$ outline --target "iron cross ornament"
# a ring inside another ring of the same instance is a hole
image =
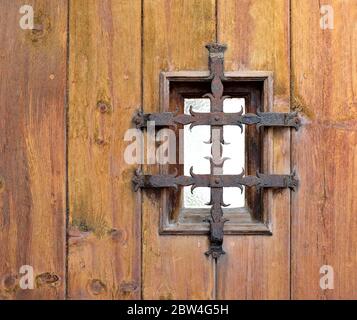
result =
[[[145,114],[140,112],[135,115],[133,121],[138,129],[146,128],[148,121],[154,121],[156,127],[165,127],[189,124],[191,128],[198,125],[208,125],[212,128],[209,142],[211,145],[210,174],[194,174],[194,168],[190,168],[190,176],[171,174],[145,175],[140,170],[136,170],[133,180],[135,192],[141,188],[177,188],[181,186],[191,186],[191,192],[198,187],[210,188],[210,215],[204,220],[209,222],[210,228],[209,234],[210,244],[209,250],[205,254],[217,260],[224,252],[223,248],[224,224],[228,221],[224,216],[223,207],[230,205],[223,202],[223,187],[236,187],[243,191],[243,187],[270,188],[288,188],[295,190],[299,183],[294,172],[289,175],[282,175],[274,174],[270,175],[257,172],[257,175],[245,175],[244,168],[239,175],[223,175],[223,166],[226,159],[222,157],[223,146],[225,143],[223,137],[223,125],[237,125],[242,129],[244,125],[254,125],[258,128],[263,127],[294,127],[297,131],[300,126],[300,121],[296,112],[287,113],[261,112],[243,114],[243,110],[236,113],[223,113],[223,106],[224,100],[229,97],[224,95],[224,54],[227,48],[225,44],[212,43],[205,45],[209,53],[209,60],[208,64],[210,73],[208,78],[211,82],[211,91],[202,97],[210,99],[210,113],[197,113],[190,110],[190,114],[180,114],[169,112]]]

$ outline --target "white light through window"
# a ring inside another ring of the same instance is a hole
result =
[[[184,127],[184,174],[189,176],[189,171],[192,165],[195,174],[210,174],[210,162],[205,157],[211,157],[211,145],[206,143],[210,137],[210,126],[196,126],[189,130],[189,124]],[[225,142],[229,144],[223,146],[223,157],[229,157],[230,159],[226,161],[223,167],[223,174],[240,174],[245,164],[245,134],[243,125],[243,134],[238,126],[224,126],[223,132]],[[191,187],[184,187],[183,202],[185,208],[210,208],[204,203],[208,203],[210,199],[210,188],[196,188],[191,195]],[[242,207],[245,205],[245,194],[241,192],[239,188],[224,188],[223,197],[225,203],[230,204],[229,208]],[[210,112],[210,103],[209,99],[203,99],[185,99],[185,114],[189,114],[190,105],[192,110],[196,112]],[[224,100],[224,112],[231,113],[239,112],[242,107],[244,112],[244,99],[240,98],[230,98]]]

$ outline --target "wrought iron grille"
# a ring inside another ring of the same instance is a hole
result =
[[[210,174],[195,174],[191,166],[190,176],[171,174],[145,175],[138,169],[133,178],[135,192],[141,188],[177,188],[181,186],[191,186],[191,192],[197,187],[210,187],[210,216],[206,220],[210,225],[210,248],[205,254],[216,259],[225,253],[222,248],[225,221],[228,221],[224,216],[222,207],[228,206],[223,202],[223,187],[239,187],[243,192],[243,186],[261,188],[289,188],[295,191],[298,181],[294,172],[289,175],[274,174],[270,175],[257,172],[256,176],[250,175],[245,175],[244,170],[239,175],[223,175],[223,166],[226,159],[222,157],[222,152],[224,143],[223,134],[223,125],[236,125],[243,129],[243,125],[254,125],[258,128],[263,127],[294,127],[297,131],[301,124],[296,112],[287,113],[261,112],[243,114],[243,110],[236,113],[223,113],[223,102],[228,96],[223,96],[224,88],[223,83],[225,79],[224,72],[224,53],[227,48],[224,44],[212,43],[205,46],[209,52],[209,65],[211,85],[211,92],[202,96],[210,99],[210,113],[196,113],[190,109],[190,114],[178,114],[174,112],[169,112],[145,114],[140,112],[135,115],[133,121],[137,128],[144,129],[149,121],[154,121],[156,127],[163,127],[181,125],[190,125],[190,128],[199,125],[209,125],[211,129],[210,144],[211,142]]]

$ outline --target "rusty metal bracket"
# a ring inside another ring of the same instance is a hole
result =
[[[299,184],[294,172],[289,175],[282,175],[274,174],[270,175],[257,172],[256,176],[244,174],[244,170],[239,175],[223,175],[223,166],[225,158],[222,157],[223,129],[223,125],[237,125],[242,129],[242,125],[254,125],[258,128],[263,127],[292,127],[298,130],[301,124],[297,112],[285,113],[262,112],[243,114],[243,110],[236,113],[223,113],[223,101],[228,96],[223,96],[224,64],[224,53],[227,47],[221,44],[213,43],[205,46],[209,52],[209,66],[210,74],[208,78],[211,82],[211,92],[202,96],[210,99],[210,113],[196,113],[191,108],[189,114],[179,114],[175,112],[153,113],[147,114],[139,112],[134,116],[133,121],[138,129],[142,129],[148,126],[149,121],[154,122],[156,127],[164,127],[190,124],[190,127],[201,125],[211,125],[211,145],[212,143],[211,174],[194,174],[192,167],[190,171],[190,176],[177,175],[177,172],[170,174],[146,175],[137,170],[132,180],[135,191],[144,188],[176,188],[184,186],[191,186],[191,191],[198,187],[208,187],[211,191],[210,197],[211,213],[207,220],[210,224],[210,249],[205,253],[216,259],[225,253],[222,248],[224,223],[228,220],[223,217],[222,207],[228,206],[223,202],[223,187],[239,187],[243,192],[243,186],[261,188],[289,188],[294,191]],[[212,152],[217,149],[220,152]]]
[[[190,128],[200,125],[212,125],[217,126],[232,125],[236,125],[243,129],[242,125],[256,125],[257,129],[261,127],[292,127],[298,130],[301,125],[301,123],[297,112],[286,113],[270,112],[262,112],[242,114],[243,112],[232,113],[216,112],[208,113],[194,112],[190,107],[190,114],[179,114],[176,112],[150,113],[145,114],[140,111],[134,115],[133,122],[139,130],[140,129],[146,128],[149,121],[154,122],[156,127],[167,127],[181,125],[186,125],[190,124]]]
[[[193,167],[190,168],[190,176],[186,176],[182,175],[178,176],[177,173],[172,174],[150,175],[143,174],[140,170],[136,170],[135,174],[132,180],[135,192],[141,188],[173,188],[177,189],[181,186],[191,186],[191,191],[198,187],[218,188],[235,187],[240,188],[243,192],[243,186],[250,187],[279,189],[280,188],[289,188],[295,192],[298,186],[298,182],[295,171],[289,175],[281,175],[275,174],[269,175],[258,172],[254,175],[245,175],[243,169],[241,174],[235,175],[221,175],[199,174],[193,174]]]

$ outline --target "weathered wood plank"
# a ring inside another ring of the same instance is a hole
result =
[[[70,299],[125,299],[140,298],[141,235],[140,212],[135,205],[136,197],[131,188],[131,178],[134,168],[124,162],[124,135],[127,129],[131,127],[131,116],[141,103],[141,1],[137,0],[113,1],[77,0],[71,1],[70,16],[69,124],[69,193],[70,207],[68,295]],[[102,108],[97,105],[102,103]]]
[[[293,107],[304,116],[304,125],[301,131],[293,135],[292,144],[293,164],[297,169],[301,181],[300,190],[292,197],[292,299],[357,299],[357,276],[355,272],[357,265],[357,221],[356,208],[357,180],[356,176],[357,164],[357,43],[357,7],[355,1],[332,0],[328,2],[334,12],[334,29],[320,29],[320,0],[292,0],[292,61]],[[324,265],[330,265],[334,271],[334,290],[321,290],[319,269]]]
[[[17,0],[7,0],[0,3],[0,19],[2,23],[0,31],[0,68],[1,72],[0,93],[0,254],[0,299],[63,299],[65,294],[65,149],[66,58],[67,20],[67,1],[31,0],[25,2]],[[22,16],[18,10],[25,4],[33,6],[35,27],[42,30],[24,30],[20,28],[19,21]],[[20,274],[19,270],[22,265],[29,265],[33,267],[35,277],[34,290],[24,290],[19,287]]]
[[[274,71],[274,102],[273,111],[288,112],[290,95],[289,80],[289,0],[264,0],[258,1],[244,0],[240,1],[230,0],[218,0],[218,40],[228,45],[225,62],[227,71],[238,70],[257,70]],[[222,299],[289,299],[289,263],[290,191],[284,190],[273,193],[271,214],[273,236],[225,236],[224,245],[227,254],[221,257],[217,266],[217,298]],[[290,172],[290,134],[289,130],[274,129],[273,142],[273,153],[274,173],[286,174]]]
[[[177,0],[173,1],[159,0],[144,1],[144,62],[143,69],[144,83],[143,104],[145,112],[159,112],[159,71],[192,70],[207,70],[207,51],[204,46],[207,43],[215,40],[215,0]],[[143,299],[209,299],[214,297],[214,269],[211,261],[204,254],[208,247],[207,236],[162,236],[158,235],[160,202],[159,193],[144,192],[143,198]],[[146,172],[155,172],[151,167],[147,165]]]

